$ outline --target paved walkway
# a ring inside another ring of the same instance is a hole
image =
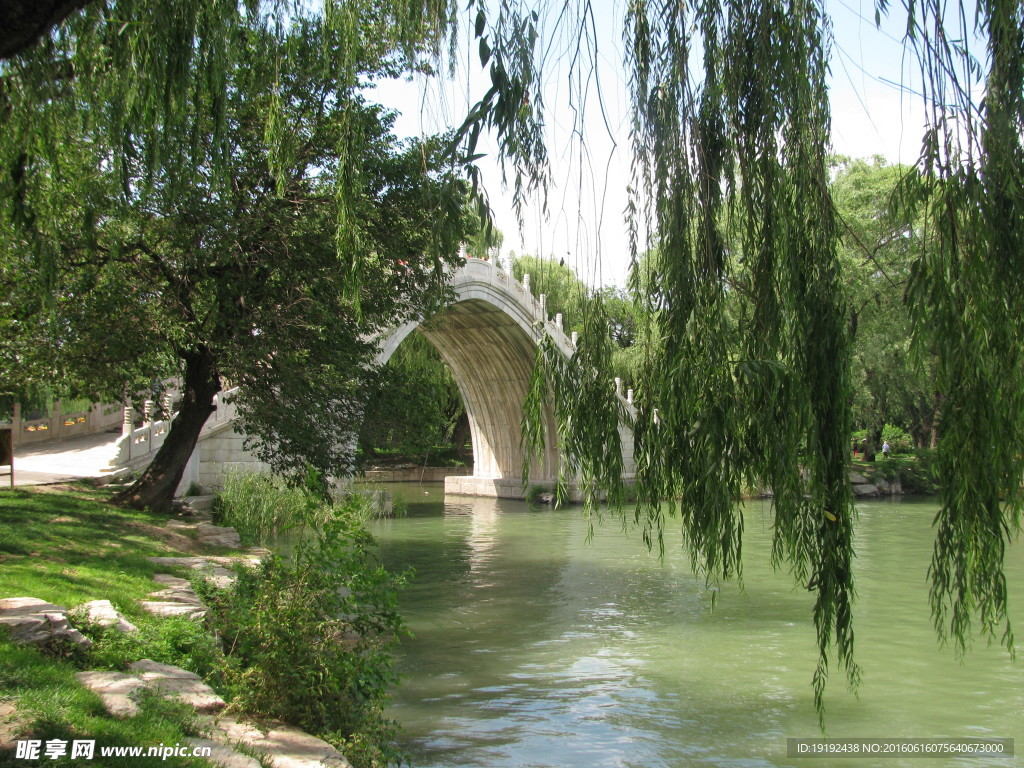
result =
[[[93,434],[61,441],[38,443],[17,446],[14,451],[14,477],[16,486],[47,484],[75,479],[101,476],[110,470],[110,463],[115,455],[115,444],[120,435],[120,431]],[[0,475],[0,490],[11,482],[8,477]]]

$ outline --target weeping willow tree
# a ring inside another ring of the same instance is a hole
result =
[[[837,664],[852,688],[860,677],[854,658],[853,515],[846,446],[850,425],[850,342],[836,250],[839,221],[829,192],[830,116],[827,87],[830,46],[829,17],[817,0],[639,0],[626,5],[625,46],[631,98],[633,164],[627,217],[633,252],[633,280],[651,324],[650,356],[637,385],[636,414],[626,414],[608,386],[607,320],[592,301],[579,348],[568,362],[548,339],[541,343],[524,421],[523,440],[535,453],[553,437],[565,457],[561,480],[578,482],[590,504],[621,499],[621,457],[615,427],[621,418],[634,424],[638,504],[633,517],[650,544],[664,546],[665,520],[677,516],[691,560],[709,580],[741,578],[742,515],[736,500],[743,485],[766,485],[774,490],[772,559],[815,595],[813,614],[819,653],[813,684],[818,714],[831,664]],[[1006,547],[1019,531],[1024,471],[1024,361],[1021,356],[1024,284],[1022,35],[1024,8],[1017,0],[980,2],[975,19],[937,0],[906,0],[906,43],[920,61],[928,119],[920,161],[895,200],[914,221],[926,221],[907,299],[914,318],[914,345],[939,358],[941,509],[930,576],[932,612],[939,637],[964,652],[976,626],[1014,652],[1003,569]],[[491,63],[492,88],[475,110],[501,130],[514,114],[517,128],[503,131],[502,153],[533,183],[543,183],[546,156],[534,148],[544,124],[542,94],[536,85],[548,49],[531,59],[524,55],[549,20],[532,10],[504,3],[494,23],[478,22],[482,63]],[[592,44],[594,22],[586,7],[575,14],[560,8],[554,21],[577,46]],[[542,402],[552,401],[559,434],[544,435]],[[968,42],[975,35],[987,42],[985,62],[973,59]],[[462,137],[471,152],[476,138],[468,122]]]

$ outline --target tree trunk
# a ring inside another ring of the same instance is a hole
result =
[[[461,413],[454,429],[451,443],[455,450],[456,455],[461,459],[465,459],[468,454],[466,447],[466,442],[470,434],[470,427],[467,412],[463,409]]]
[[[220,378],[216,371],[212,353],[207,347],[184,355],[185,365],[182,399],[177,417],[171,423],[171,427],[162,446],[138,480],[113,500],[118,505],[138,509],[148,508],[158,512],[169,512],[178,486],[202,428],[213,409],[213,398],[221,389]]]

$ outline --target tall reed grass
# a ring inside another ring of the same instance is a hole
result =
[[[237,472],[228,474],[214,508],[220,522],[234,527],[244,542],[252,544],[265,544],[289,530],[304,527],[320,527],[338,514],[338,508],[316,491],[315,478],[301,487],[289,487],[281,480],[267,474]],[[351,509],[351,505],[346,505],[346,510]]]

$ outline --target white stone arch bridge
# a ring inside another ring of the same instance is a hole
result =
[[[450,277],[456,300],[424,326],[417,320],[382,334],[377,362],[383,365],[411,332],[422,333],[451,368],[469,417],[474,459],[473,476],[448,476],[445,483],[445,493],[522,499],[529,485],[554,485],[560,461],[553,418],[548,410],[545,454],[532,462],[527,488],[522,483],[523,451],[520,438],[523,406],[534,364],[536,347],[546,328],[563,354],[571,356],[576,342],[562,331],[560,315],[549,320],[543,296],[537,301],[530,292],[527,276],[522,285],[490,262],[471,258]],[[269,471],[269,467],[245,451],[232,400],[232,390],[216,396],[214,412],[205,425],[178,490],[182,494],[194,483],[206,489],[220,487],[229,471]],[[127,417],[114,466],[139,469],[147,464],[162,443],[170,424],[149,420],[149,411],[144,426],[133,429]],[[626,476],[634,473],[632,434],[626,425],[619,425]]]
[[[435,348],[453,373],[469,418],[474,460],[473,476],[449,476],[445,482],[445,493],[468,495],[522,498],[525,494],[522,480],[523,450],[520,437],[523,408],[535,360],[536,347],[546,328],[560,351],[568,357],[574,352],[575,340],[563,332],[560,315],[549,319],[543,296],[538,300],[531,295],[528,276],[520,283],[488,261],[471,258],[450,279],[456,300],[426,326],[415,320],[383,335],[377,362],[384,364],[410,333],[420,332]],[[555,438],[555,425],[549,409],[546,415],[546,454],[532,461],[528,485],[552,485],[557,477],[560,458]],[[626,425],[619,425],[626,474],[633,474],[632,435]]]

